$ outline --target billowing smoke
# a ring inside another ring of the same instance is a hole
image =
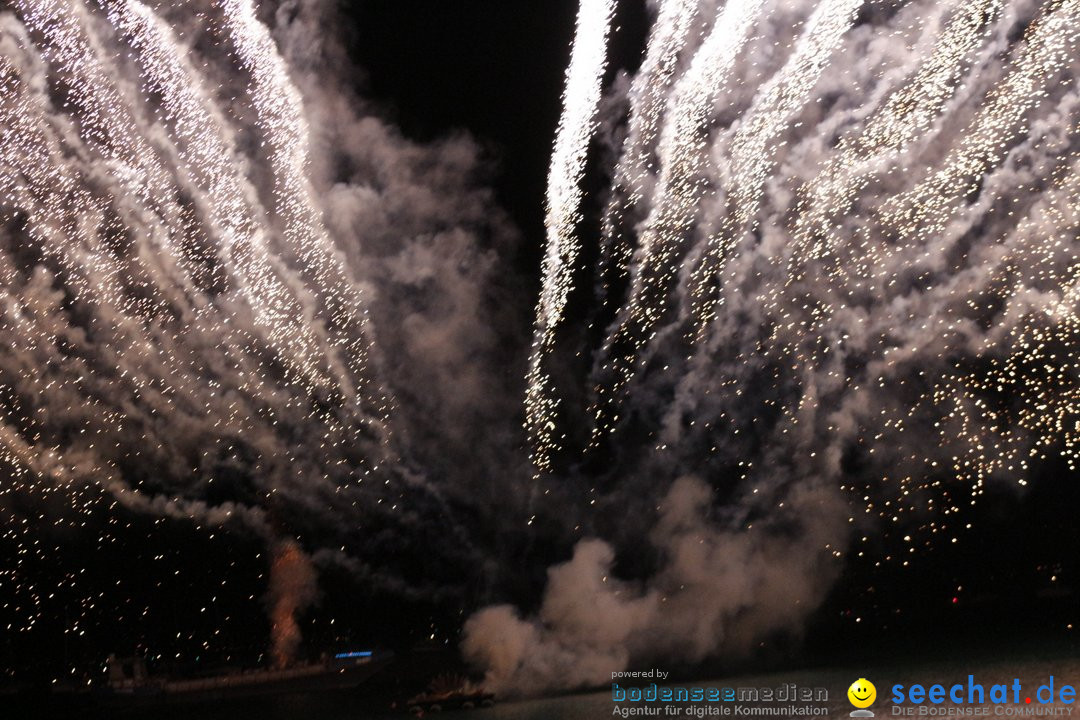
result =
[[[482,182],[492,173],[477,142],[461,131],[426,146],[409,141],[394,126],[381,120],[356,89],[326,83],[326,67],[349,67],[349,60],[340,46],[335,15],[319,0],[284,2],[277,12],[280,45],[306,100],[305,110],[313,128],[312,174],[320,186],[326,222],[351,266],[371,290],[371,312],[385,362],[380,370],[396,396],[395,426],[405,458],[457,500],[472,505],[476,496],[505,486],[505,476],[527,472],[527,460],[521,453],[520,421],[525,369],[522,347],[529,335],[527,321],[533,299],[521,293],[522,281],[510,264],[520,237],[506,215],[495,203],[493,190]],[[484,518],[496,524],[509,515],[505,508]],[[518,495],[511,492],[506,500],[516,507]]]
[[[517,236],[482,181],[490,171],[477,143],[461,133],[425,146],[410,141],[349,91],[327,82],[328,68],[348,72],[331,4],[201,0],[180,3],[128,0],[0,2],[0,359],[0,448],[4,557],[22,558],[17,581],[3,580],[5,620],[31,647],[38,627],[69,633],[89,628],[86,662],[96,664],[94,642],[161,649],[179,637],[178,661],[219,652],[215,630],[195,627],[204,617],[239,626],[263,593],[236,580],[271,583],[275,655],[280,662],[294,650],[295,616],[310,600],[309,555],[325,574],[351,576],[365,603],[379,597],[458,605],[489,564],[457,513],[490,526],[514,521],[516,495],[498,513],[473,502],[526,464],[518,434],[525,359],[514,349],[527,334],[528,300],[509,294],[517,281],[505,258]],[[161,609],[162,577],[198,577],[204,595],[150,624],[142,619]],[[229,547],[206,560],[180,557],[185,524],[204,541]],[[116,568],[135,566],[150,586],[136,604]],[[85,572],[83,547],[114,558],[97,572]],[[268,578],[262,570],[260,545],[277,556]],[[42,589],[62,582],[69,590],[42,601]],[[135,627],[160,629],[160,638],[138,638]],[[298,539],[273,551],[279,537]]]
[[[582,540],[575,546],[571,559],[550,569],[542,603],[535,617],[524,619],[512,606],[503,605],[483,609],[467,621],[462,649],[467,660],[486,670],[485,686],[502,694],[539,694],[547,691],[600,685],[633,662],[697,662],[721,653],[742,654],[759,638],[774,632],[797,632],[807,613],[815,608],[834,576],[827,549],[843,509],[831,496],[804,491],[791,500],[790,514],[801,519],[794,525],[781,525],[778,517],[767,520],[750,532],[720,529],[713,521],[711,489],[698,478],[684,477],[675,481],[661,502],[655,527],[648,540],[661,559],[658,570],[643,582],[624,582],[614,574],[615,549],[601,539]]]
[[[270,610],[271,628],[271,654],[275,667],[284,668],[292,664],[302,640],[302,635],[298,622],[298,615],[308,608],[318,597],[317,573],[308,557],[293,541],[284,541],[275,546],[270,573],[269,589],[266,600]]]
[[[942,543],[962,543],[987,482],[1025,484],[1041,460],[1060,455],[1075,465],[1077,304],[1075,250],[1080,107],[1077,87],[1080,2],[1046,2],[788,2],[663,0],[652,4],[654,22],[641,70],[614,83],[605,109],[603,146],[615,148],[608,199],[577,208],[599,216],[548,252],[597,260],[546,280],[545,296],[572,297],[558,317],[542,317],[531,366],[565,368],[559,384],[529,377],[532,439],[543,491],[588,508],[573,530],[605,539],[578,543],[570,562],[551,568],[543,601],[534,615],[502,606],[481,611],[468,623],[465,647],[496,688],[526,693],[599,681],[639,660],[732,657],[749,645],[743,638],[790,631],[824,596],[830,578],[849,556],[906,567]],[[790,579],[799,608],[776,607]],[[696,555],[683,540],[703,538]]]
[[[518,237],[483,185],[488,168],[475,142],[460,133],[426,146],[408,140],[327,69],[348,67],[327,2],[229,0],[16,0],[0,3],[0,503],[4,623],[18,652],[65,643],[88,658],[123,632],[129,648],[177,644],[176,661],[227,653],[216,638],[265,597],[264,550],[318,565],[320,579],[351,577],[364,604],[374,595],[459,608],[512,599],[521,605],[483,610],[468,623],[465,650],[499,690],[529,692],[598,681],[636,661],[736,655],[770,634],[795,636],[847,558],[862,553],[881,563],[918,561],[914,549],[963,540],[970,508],[990,481],[1025,482],[1032,465],[1053,454],[1075,460],[1077,293],[1078,0],[878,1],[660,0],[641,70],[617,78],[606,100],[595,95],[619,3],[585,2],[550,197],[552,239],[536,329],[508,258]],[[297,589],[280,605],[285,651],[307,600]],[[595,164],[610,176],[608,196],[593,199],[574,185]],[[609,170],[589,153],[596,127],[616,151]],[[205,596],[179,603],[167,584],[192,578]],[[906,541],[903,559],[865,544]]]

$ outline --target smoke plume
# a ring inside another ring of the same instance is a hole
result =
[[[843,509],[829,494],[804,491],[791,499],[790,513],[802,519],[794,526],[784,526],[777,516],[745,532],[715,525],[711,489],[699,479],[687,476],[676,481],[662,500],[649,542],[661,559],[655,571],[642,582],[620,581],[614,570],[616,551],[608,542],[596,538],[579,541],[569,561],[549,569],[546,589],[537,615],[525,619],[511,606],[488,607],[472,616],[466,624],[463,653],[472,664],[486,670],[485,686],[503,694],[540,694],[547,691],[600,685],[611,679],[611,673],[637,663],[669,661],[694,663],[724,652],[737,657],[762,637],[775,632],[798,632],[804,617],[818,605],[834,574],[828,549]]]
[[[604,146],[617,146],[606,201],[560,208],[564,216],[600,212],[599,226],[581,222],[548,253],[597,260],[547,277],[543,297],[574,298],[539,326],[530,366],[561,368],[560,383],[530,376],[529,410],[539,489],[585,509],[571,531],[603,538],[578,542],[569,561],[552,567],[536,613],[500,606],[481,610],[467,623],[464,649],[496,689],[524,694],[601,682],[634,662],[738,656],[757,637],[798,632],[798,622],[818,604],[843,562],[908,566],[943,543],[962,543],[987,483],[1024,485],[1036,464],[1056,456],[1076,465],[1074,418],[1080,369],[1073,361],[1077,322],[1075,250],[1080,107],[1077,87],[1080,4],[1073,2],[783,2],[667,0],[653,4],[653,24],[639,71],[614,83],[603,109]],[[592,106],[584,89],[566,107]],[[596,43],[597,31],[576,41]]]
[[[182,646],[178,660],[214,655],[217,635],[198,626],[211,604],[217,621],[234,625],[233,646],[244,644],[242,620],[262,594],[240,584],[271,582],[275,655],[280,663],[295,650],[295,616],[311,599],[308,555],[340,579],[343,572],[366,603],[408,600],[421,607],[461,605],[495,552],[466,529],[466,520],[498,528],[523,513],[524,494],[498,512],[476,501],[526,465],[517,431],[525,359],[512,348],[527,335],[528,300],[512,294],[517,279],[506,263],[518,237],[483,181],[492,172],[478,144],[461,132],[425,146],[411,141],[345,85],[327,82],[330,67],[344,83],[349,66],[332,5],[321,2],[29,0],[0,3],[0,315],[5,342],[0,352],[0,454],[5,557],[27,557],[25,548],[42,548],[5,589],[4,621],[31,648],[37,628],[84,630],[88,665],[97,647]],[[173,600],[155,598],[172,578],[197,577],[201,594],[152,623],[144,619]],[[116,569],[135,562],[150,588],[134,604]],[[189,528],[202,542],[226,544],[205,562],[180,551]],[[237,570],[260,567],[258,545],[278,549],[270,579]],[[93,573],[79,566],[94,543],[110,561]],[[59,581],[65,596],[35,601]],[[278,547],[281,534],[298,540]]]
[[[316,600],[318,593],[316,572],[308,556],[292,541],[284,541],[277,545],[274,552],[270,574],[269,588],[266,600],[270,607],[271,629],[271,653],[275,668],[285,668],[292,664],[303,637],[296,618]]]
[[[635,662],[736,656],[769,635],[795,636],[846,562],[907,563],[942,542],[961,543],[987,483],[1027,483],[1033,464],[1056,455],[1077,463],[1077,271],[1080,0],[821,0],[665,0],[648,4],[655,15],[642,66],[599,97],[619,3],[585,2],[550,197],[553,240],[536,315],[509,260],[521,240],[485,184],[493,170],[476,141],[458,132],[426,145],[409,140],[367,101],[337,35],[333,7],[317,0],[11,0],[0,3],[0,508],[3,521],[0,625],[10,628],[12,658],[62,640],[89,658],[111,644],[167,646],[179,662],[219,652],[216,629],[238,636],[267,584],[278,661],[297,651],[297,616],[312,602],[315,577],[352,583],[344,618],[364,607],[424,606],[408,620],[427,634],[431,606],[453,615],[493,601],[467,622],[464,651],[499,691],[529,693],[598,682]],[[615,157],[592,158],[598,127]],[[276,555],[271,578],[261,576],[265,548]],[[199,588],[180,604],[172,582]],[[610,178],[600,198],[581,191]]]

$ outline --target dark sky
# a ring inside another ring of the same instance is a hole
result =
[[[522,259],[526,264],[537,257],[543,234],[543,201],[548,159],[560,113],[563,76],[569,56],[577,5],[574,0],[511,2],[504,0],[371,0],[346,4],[346,14],[354,22],[350,46],[355,60],[367,73],[366,96],[378,99],[405,133],[416,140],[431,140],[463,128],[483,143],[496,163],[494,181],[501,201],[527,238]]]
[[[526,240],[516,261],[527,276],[537,275],[544,235],[543,214],[548,163],[560,114],[564,75],[569,59],[578,4],[575,0],[439,0],[367,0],[342,3],[344,14],[353,24],[348,33],[353,60],[367,75],[359,81],[363,95],[380,103],[383,109],[410,138],[429,141],[463,129],[481,142],[494,164],[491,180],[502,206],[507,209]],[[638,66],[648,23],[644,2],[621,2],[610,44],[610,73]]]

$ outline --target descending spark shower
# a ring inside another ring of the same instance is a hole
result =
[[[470,538],[459,536],[445,496],[414,469],[421,461],[432,478],[437,462],[424,461],[423,440],[436,434],[420,423],[407,424],[410,454],[401,458],[388,422],[395,404],[389,385],[406,388],[402,425],[412,416],[445,426],[447,414],[481,424],[483,414],[460,395],[497,387],[480,370],[462,367],[462,357],[480,361],[499,340],[486,326],[492,316],[464,289],[486,285],[492,247],[508,234],[472,177],[478,153],[467,138],[416,147],[369,114],[358,100],[310,81],[313,73],[344,64],[342,49],[322,38],[331,16],[320,4],[257,7],[251,0],[0,2],[0,615],[5,632],[3,673],[35,666],[73,679],[98,666],[110,651],[188,664],[201,657],[287,663],[300,645],[301,615],[320,596],[315,578],[351,576],[352,586],[341,594],[356,609],[380,592],[427,607],[466,584]],[[380,371],[371,318],[393,305],[383,338],[397,367]],[[323,608],[324,643],[365,639]],[[427,446],[427,458],[457,452],[437,437]],[[454,460],[462,477],[477,472],[472,458]]]
[[[647,50],[637,73],[612,83],[611,102],[601,102],[610,3],[582,1],[548,191],[548,245],[525,411],[539,491],[554,494],[561,474],[582,474],[581,502],[618,519],[646,515],[655,523],[629,540],[617,520],[608,524],[608,536],[654,559],[632,582],[616,581],[613,543],[583,538],[569,562],[549,569],[547,589],[535,615],[524,619],[510,605],[485,609],[469,620],[464,648],[498,688],[536,693],[560,685],[603,683],[607,671],[636,659],[700,660],[716,654],[741,652],[777,632],[792,631],[818,604],[848,554],[906,566],[941,543],[960,543],[989,481],[1025,485],[1038,463],[1057,456],[1074,466],[1080,429],[1075,242],[1080,172],[1077,149],[1080,2],[1007,2],[656,0]],[[592,152],[610,177],[609,194],[592,204],[578,190]]]
[[[250,0],[18,0],[0,3],[0,410],[1,616],[25,649],[45,623],[74,648],[86,634],[144,653],[224,654],[227,641],[208,628],[257,607],[270,610],[275,660],[285,664],[300,645],[300,615],[320,599],[315,576],[342,572],[395,597],[464,600],[459,586],[514,587],[518,559],[571,557],[551,568],[533,613],[498,604],[467,620],[461,646],[497,690],[529,692],[596,683],[637,659],[697,661],[799,630],[849,558],[905,566],[943,543],[961,543],[988,483],[1025,484],[1046,457],[1076,462],[1080,380],[1073,352],[1080,333],[1074,240],[1080,203],[1078,56],[1080,0],[652,0],[648,47],[633,74],[608,68],[622,2],[582,0],[550,171],[542,286],[523,396],[533,478],[511,432],[522,392],[503,380],[502,336],[510,336],[499,225],[486,193],[463,190],[476,149],[452,143],[436,149],[409,145],[369,116],[344,123],[356,105],[311,78],[316,31],[287,25],[320,3],[291,1],[260,9]],[[205,597],[170,578],[218,573]]]

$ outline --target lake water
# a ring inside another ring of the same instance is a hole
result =
[[[1009,685],[1009,704],[996,707],[988,701],[975,706],[988,708],[986,718],[1018,717],[1008,713],[1055,707],[1064,711],[1057,717],[1080,717],[1080,705],[1053,704],[1041,705],[1035,700],[1036,689],[1054,677],[1055,693],[1064,685],[1080,686],[1080,655],[1063,653],[1059,650],[1041,657],[1037,650],[1012,660],[940,661],[889,666],[883,664],[784,672],[675,683],[671,686],[695,687],[749,687],[772,688],[791,683],[808,688],[826,687],[830,699],[817,705],[827,714],[816,716],[839,720],[846,720],[853,709],[845,694],[850,683],[863,676],[876,684],[878,697],[871,709],[878,720],[901,717],[893,714],[892,687],[900,683],[906,688],[917,682],[923,686],[967,684],[969,675],[989,693],[993,684]],[[259,700],[231,706],[176,708],[147,715],[127,715],[115,717],[152,717],[156,720],[256,720],[387,720],[411,717],[407,714],[386,714],[341,697],[300,696]],[[615,717],[615,707],[655,707],[661,703],[613,703],[610,690],[519,702],[501,702],[493,708],[425,715],[448,720],[603,720]],[[661,714],[641,717],[698,718],[689,708],[747,705],[760,705],[764,703],[676,703],[677,714]],[[1021,705],[1011,704],[1014,678],[1021,681]],[[941,709],[958,707],[948,701],[933,707]],[[624,687],[630,684],[647,685],[649,681],[620,682]],[[706,716],[740,720],[740,716]],[[1032,696],[1032,705],[1023,703],[1026,696]]]

